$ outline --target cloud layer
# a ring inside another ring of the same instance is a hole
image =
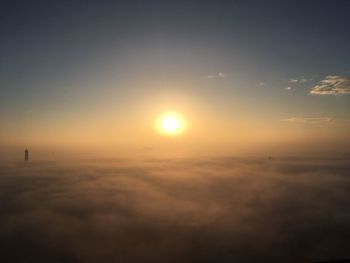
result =
[[[348,248],[350,228],[350,165],[348,160],[326,160],[276,159],[271,161],[263,159],[227,158],[209,159],[158,159],[139,161],[111,160],[89,161],[78,163],[33,162],[28,164],[16,163],[0,163],[0,246],[2,262],[298,262],[305,262],[350,257]]]
[[[327,76],[326,79],[325,79],[321,81],[315,86],[310,90],[310,94],[317,95],[340,95],[349,94],[350,92],[350,78],[338,76]]]

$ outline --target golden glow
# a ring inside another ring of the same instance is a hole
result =
[[[158,118],[157,125],[157,130],[161,133],[165,135],[174,136],[182,134],[185,131],[186,125],[184,118],[178,113],[176,112],[165,112]]]

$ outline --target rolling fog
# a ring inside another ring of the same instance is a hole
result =
[[[0,167],[0,246],[2,262],[210,262],[310,262],[350,257],[350,163],[343,159],[318,159],[278,158],[271,160],[263,158],[228,158],[183,159],[111,160],[86,160],[78,162],[57,162],[33,161],[28,163],[16,162],[1,162]]]

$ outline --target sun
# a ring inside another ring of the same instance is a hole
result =
[[[165,135],[172,136],[176,136],[181,134],[185,131],[186,125],[186,123],[183,117],[179,113],[175,112],[166,112],[162,114],[161,114],[157,122],[157,130],[161,133]]]
[[[169,133],[173,133],[177,131],[180,127],[180,125],[179,121],[176,117],[170,116],[168,117],[166,117],[163,121],[163,127],[165,131]]]

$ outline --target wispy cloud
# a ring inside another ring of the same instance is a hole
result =
[[[316,125],[320,125],[327,124],[333,121],[332,120],[332,119],[328,117],[290,117],[292,118],[283,119],[283,121],[284,121],[297,124]]]
[[[222,72],[219,72],[218,75],[220,78],[226,78],[227,76],[228,75]]]
[[[298,79],[293,79],[292,77],[289,81],[289,83],[298,83]]]
[[[264,82],[260,82],[255,85],[260,86],[262,87],[267,85],[266,84],[265,82]]]
[[[333,76],[328,76],[323,80],[322,80],[315,86],[310,90],[310,94],[317,95],[340,95],[349,94],[350,92],[350,78],[335,75]]]
[[[227,78],[227,74],[223,72],[218,72],[218,73],[207,75],[206,77],[210,79],[222,79]]]
[[[303,77],[297,78],[293,78],[289,79],[289,81],[288,82],[292,84],[300,84],[305,83],[312,80],[312,78],[309,78],[309,79],[302,76]]]

